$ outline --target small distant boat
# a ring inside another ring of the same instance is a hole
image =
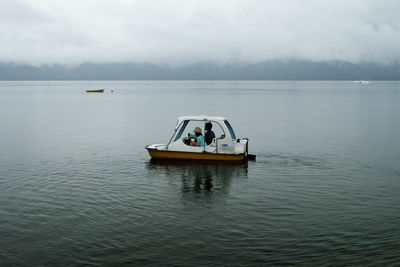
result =
[[[104,89],[93,89],[91,90],[86,90],[87,93],[104,93]]]
[[[370,82],[371,81],[360,80],[358,81],[354,81],[355,83],[364,84],[369,84]]]

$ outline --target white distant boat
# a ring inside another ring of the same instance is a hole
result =
[[[358,81],[354,81],[354,83],[364,84],[368,84],[371,82],[369,81],[360,80]]]

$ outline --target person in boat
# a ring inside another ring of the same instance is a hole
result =
[[[200,128],[198,127],[197,126],[194,130],[194,134],[191,133],[189,134],[194,140],[191,141],[190,146],[205,147],[205,145],[204,136],[203,136]]]
[[[205,122],[205,143],[208,145],[210,145],[215,137],[215,133],[211,130],[212,128],[212,124],[211,122],[207,122],[206,124]]]

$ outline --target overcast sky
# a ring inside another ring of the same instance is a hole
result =
[[[126,61],[184,64],[195,62],[214,61],[219,63],[236,62],[256,62],[276,58],[292,58],[316,60],[332,60],[391,62],[400,59],[400,0],[394,0],[253,0],[211,0],[157,0],[84,0],[0,0],[0,61],[13,61],[38,64],[49,63],[113,62]]]

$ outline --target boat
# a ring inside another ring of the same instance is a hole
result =
[[[104,89],[93,89],[89,90],[86,90],[87,93],[103,93],[104,91]]]
[[[200,116],[182,116],[178,118],[176,126],[170,139],[166,144],[152,144],[145,147],[152,159],[173,159],[178,160],[223,161],[234,161],[238,162],[247,160],[248,159],[255,159],[255,155],[248,154],[248,138],[237,138],[231,125],[226,118],[217,116],[198,115]],[[215,136],[209,144],[204,146],[192,146],[188,144],[194,141],[194,136],[191,132],[199,127],[194,128],[194,126],[205,126],[207,122],[212,124],[212,130],[216,132]]]
[[[354,81],[355,83],[364,84],[369,84],[370,82],[371,81],[360,80],[358,81]]]

